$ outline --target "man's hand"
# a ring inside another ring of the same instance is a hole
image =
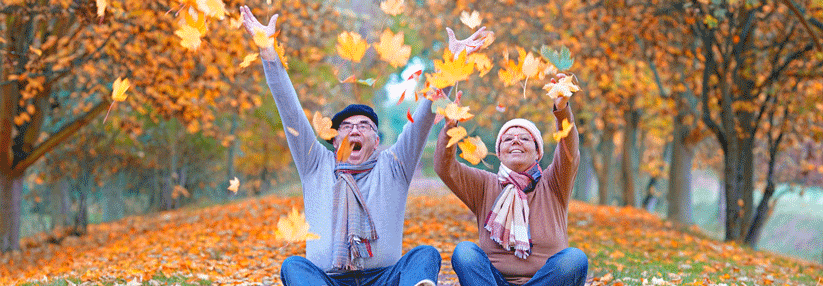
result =
[[[258,30],[263,32],[265,35],[269,37],[275,34],[276,30],[275,28],[277,19],[280,14],[276,14],[272,16],[267,26],[262,25],[252,13],[249,7],[245,5],[239,7],[243,20],[243,24],[247,32],[253,37]],[[261,47],[261,57],[265,60],[273,60],[277,58],[273,47]]]
[[[484,26],[467,38],[463,40],[457,40],[453,31],[453,30],[447,27],[446,29],[448,36],[448,42],[449,50],[453,53],[455,58],[464,50],[466,51],[466,56],[478,50],[483,46],[486,37],[491,31],[485,31],[485,26]]]

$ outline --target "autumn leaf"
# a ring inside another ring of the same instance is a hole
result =
[[[222,0],[197,0],[197,9],[205,13],[206,16],[214,17],[221,20],[223,19],[227,12],[225,9],[225,5]]]
[[[571,57],[569,49],[564,45],[559,52],[552,49],[547,46],[543,45],[541,48],[541,56],[551,63],[560,71],[564,71],[569,69],[573,64],[575,60]]]
[[[245,68],[249,66],[252,62],[256,60],[258,56],[258,53],[254,53],[245,56],[243,62],[238,65],[242,68]]]
[[[181,38],[181,45],[186,48],[190,50],[196,50],[200,46],[201,42],[200,38],[201,34],[199,30],[191,26],[187,25],[183,25],[181,28],[175,31],[175,35]]]
[[[414,123],[414,120],[410,111],[410,108],[407,109],[407,115],[406,113],[407,119],[407,120],[411,122],[412,123]]]
[[[243,22],[242,17],[243,17],[242,14],[238,14],[238,16],[229,19],[229,27],[233,29],[237,29],[241,27]]]
[[[318,111],[315,111],[312,120],[312,125],[319,137],[325,140],[329,140],[333,138],[338,135],[338,131],[332,128],[331,129],[332,123],[331,119],[327,117],[323,117]]]
[[[387,62],[394,67],[400,67],[405,66],[408,61],[411,51],[411,47],[408,45],[404,45],[404,33],[401,31],[394,35],[388,27],[380,36],[380,42],[374,45],[374,47],[381,59]]]
[[[293,128],[291,127],[287,127],[287,131],[294,136],[299,136],[299,132]]]
[[[417,80],[422,73],[422,69],[411,74],[407,79],[408,80],[413,80],[411,79]]]
[[[444,108],[437,107],[437,113],[442,115],[451,120],[466,121],[474,117],[474,115],[468,112],[470,108],[467,106],[463,107],[455,103],[450,103]]]
[[[449,49],[444,49],[443,60],[434,60],[434,65],[437,72],[429,75],[429,80],[433,86],[439,89],[454,85],[455,82],[467,79],[472,72],[475,65],[466,61],[466,50],[461,51],[457,58],[454,58],[453,55]]]
[[[461,151],[460,157],[466,160],[471,164],[476,165],[480,163],[480,161],[488,155],[488,151],[485,145],[482,140],[478,135],[474,137],[469,137],[457,144]]]
[[[526,54],[525,50],[523,48],[517,47],[518,52],[519,56],[519,64],[509,59],[507,53],[502,66],[498,73],[499,78],[504,82],[504,86],[510,86],[516,83],[525,78],[525,76],[522,70],[523,63],[525,62]]]
[[[568,119],[563,119],[562,123],[561,124],[561,130],[556,131],[558,132],[553,133],[553,137],[555,141],[559,141],[568,136],[571,130],[572,130],[573,124],[568,121]]]
[[[402,13],[405,7],[404,0],[389,0],[382,2],[380,5],[380,9],[385,13],[389,15],[396,16]]]
[[[492,63],[488,56],[484,54],[480,53],[474,53],[469,55],[467,59],[470,63],[474,64],[474,67],[480,72],[479,76],[482,77],[486,75],[492,68]]]
[[[352,151],[353,151],[353,147],[350,143],[348,135],[343,138],[343,139],[337,150],[336,157],[337,161],[341,162],[345,162],[349,157],[350,156]]]
[[[551,82],[545,85],[543,89],[548,91],[547,94],[550,98],[555,99],[559,96],[563,96],[568,97],[572,96],[573,92],[576,92],[580,90],[579,86],[574,83],[574,76],[563,76],[557,83]],[[554,78],[551,80],[554,81]]]
[[[457,127],[450,128],[446,133],[450,138],[448,142],[446,147],[450,147],[458,142],[467,136],[467,132],[465,128],[461,126],[457,126]]]
[[[540,64],[540,58],[533,56],[531,52],[529,52],[523,61],[522,66],[522,72],[527,78],[531,78],[536,76],[538,72],[538,68]]]
[[[373,78],[370,78],[366,79],[360,79],[356,80],[356,83],[367,86],[371,86],[373,87],[376,81],[377,80]]]
[[[232,193],[236,193],[238,192],[239,184],[239,178],[238,180],[235,176],[233,180],[230,180],[230,185],[228,188],[228,190],[234,192]]]
[[[309,232],[310,227],[305,218],[305,214],[301,213],[294,207],[292,207],[292,211],[286,216],[281,216],[277,224],[277,229],[275,232],[276,239],[291,242],[296,242],[317,239],[321,238],[316,234]]]
[[[401,94],[401,95],[398,100],[396,104],[397,105],[399,105],[403,102],[405,98],[406,90],[404,90]]]
[[[338,53],[342,58],[358,63],[360,62],[365,52],[369,45],[365,41],[360,34],[346,31],[338,35],[336,48]]]
[[[460,21],[467,26],[472,29],[473,29],[480,25],[481,24],[481,20],[480,15],[478,11],[474,11],[471,13],[466,12],[468,11],[463,11],[462,13],[461,11]]]
[[[114,82],[112,88],[113,89],[112,94],[112,99],[115,101],[120,102],[124,101],[127,97],[125,93],[128,89],[130,86],[129,80],[125,79],[117,78]]]
[[[265,32],[261,29],[257,28],[254,33],[253,39],[256,45],[260,48],[266,48],[271,47],[273,46],[275,41],[273,37],[271,37],[267,36]]]
[[[104,17],[106,7],[108,6],[107,0],[96,0],[97,14],[98,17]]]

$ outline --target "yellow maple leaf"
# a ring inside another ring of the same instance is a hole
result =
[[[558,132],[553,133],[553,136],[554,140],[559,142],[563,138],[567,137],[571,130],[572,130],[573,124],[568,121],[568,119],[563,119],[563,120],[561,124],[561,130],[556,131]]]
[[[301,213],[294,207],[293,207],[291,212],[286,216],[281,216],[277,224],[277,230],[275,230],[275,239],[291,242],[296,242],[317,239],[321,238],[316,234],[309,232],[310,227],[305,218],[305,214]]]
[[[469,137],[458,143],[458,147],[460,148],[461,152],[460,156],[472,164],[477,165],[484,158],[488,155],[488,151],[485,144],[479,136]]]
[[[447,134],[450,138],[447,144],[447,147],[450,147],[458,142],[462,139],[467,136],[467,132],[465,128],[461,126],[457,126],[450,129],[446,132]]]
[[[242,68],[245,68],[249,66],[252,62],[256,60],[258,56],[258,53],[254,53],[245,56],[243,62],[238,65]]]
[[[492,68],[492,63],[488,56],[484,54],[480,53],[474,53],[469,55],[467,61],[475,65],[474,66],[480,73],[479,77],[482,77],[488,73]]]
[[[408,45],[404,45],[404,33],[401,31],[394,35],[388,27],[380,36],[380,42],[374,45],[374,48],[382,59],[394,67],[398,67],[405,66],[409,58],[411,51],[411,47]]]
[[[344,137],[344,138],[339,146],[337,151],[336,156],[337,161],[341,162],[345,162],[349,157],[352,151],[353,151],[353,147],[349,140],[349,136],[348,135]]]
[[[118,77],[114,82],[112,88],[113,89],[112,94],[112,99],[115,101],[120,101],[120,102],[124,101],[127,97],[125,93],[130,86],[129,80],[127,79],[122,79]]]
[[[468,11],[463,11],[461,12],[460,21],[468,27],[473,29],[481,24],[481,20],[479,12],[475,10],[471,13],[466,12]]]
[[[338,131],[331,128],[332,122],[330,118],[322,116],[319,111],[315,111],[312,120],[312,125],[319,137],[325,140],[329,140],[333,138],[338,135]]]
[[[445,109],[438,106],[436,113],[440,114],[447,118],[451,120],[466,121],[474,117],[474,115],[468,112],[470,108],[467,106],[460,106],[453,102],[447,105]]]
[[[534,57],[530,51],[523,60],[522,63],[522,72],[527,78],[531,78],[536,76],[538,72],[538,68],[541,62],[539,57]]]
[[[454,85],[455,82],[467,79],[474,69],[474,64],[468,62],[465,50],[461,51],[457,58],[455,58],[449,49],[444,49],[443,60],[433,60],[436,72],[429,75],[429,80],[433,86],[439,89]]]
[[[105,10],[107,6],[108,5],[107,0],[96,0],[97,14],[98,17],[103,17],[105,13]]]
[[[274,46],[275,41],[273,37],[267,36],[265,32],[261,29],[257,28],[254,33],[253,39],[256,45],[260,48],[266,48]]]
[[[237,193],[239,186],[239,179],[235,177],[234,178],[233,180],[230,180],[230,185],[228,188],[228,190],[232,191],[233,193]]]
[[[197,9],[201,11],[206,15],[212,17],[222,20],[227,13],[225,9],[225,5],[222,0],[197,0]]]
[[[175,35],[179,36],[181,39],[181,45],[186,48],[192,50],[196,50],[201,43],[200,36],[201,38],[201,34],[198,29],[188,25],[183,25],[181,28],[175,31]]]
[[[198,30],[199,34],[201,35],[205,34],[207,30],[207,26],[205,21],[206,19],[206,14],[193,8],[189,9],[184,9],[181,16],[183,19],[178,22],[182,26],[189,26],[194,28]]]
[[[288,70],[289,68],[288,60],[285,54],[285,49],[283,44],[279,42],[275,39],[274,42],[274,47],[282,64],[284,67],[284,69]]]
[[[389,0],[382,2],[380,5],[380,9],[385,13],[389,15],[395,16],[401,14],[403,11],[405,7],[404,0]]]
[[[556,83],[551,82],[545,85],[543,89],[548,91],[547,94],[550,98],[555,99],[559,96],[563,96],[568,97],[572,96],[573,92],[579,91],[579,86],[574,83],[574,76],[565,76]]]
[[[522,66],[524,62],[526,57],[526,53],[524,49],[517,47],[520,58],[519,65],[513,61],[508,59],[508,54],[505,54],[504,63],[498,73],[499,78],[504,82],[504,86],[510,86],[524,79],[525,75],[522,71]]]
[[[243,21],[242,16],[243,18],[242,13],[237,16],[238,17],[231,18],[229,19],[230,23],[230,28],[235,29],[237,29],[241,27]]]
[[[353,62],[359,63],[365,53],[366,50],[369,46],[360,34],[352,32],[345,31],[338,35],[336,48],[339,55],[343,58],[349,60]]]

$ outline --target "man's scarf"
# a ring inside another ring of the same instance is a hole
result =
[[[333,188],[334,193],[333,201],[334,207],[332,216],[335,231],[333,241],[333,272],[343,272],[363,269],[364,259],[373,256],[371,245],[378,237],[373,221],[356,181],[362,178],[370,172],[376,164],[379,152],[374,152],[366,162],[358,165],[353,165],[346,163],[339,163],[335,168],[335,174],[337,179]]]
[[[531,192],[542,175],[542,171],[537,162],[527,171],[522,173],[515,172],[501,163],[498,174],[498,179],[503,187],[503,190],[497,198],[493,207],[486,219],[484,228],[490,232],[490,238],[507,250],[513,250],[516,257],[526,259],[531,251],[531,241],[529,227],[529,207],[526,193]]]

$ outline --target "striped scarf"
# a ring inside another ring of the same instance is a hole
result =
[[[526,259],[531,253],[531,240],[528,222],[530,213],[526,193],[531,192],[542,175],[542,170],[536,162],[528,171],[523,173],[515,172],[501,163],[498,174],[498,179],[503,187],[503,191],[497,198],[493,207],[486,219],[484,228],[490,232],[490,238],[509,251],[514,250],[515,257]]]
[[[353,165],[341,162],[334,168],[337,179],[333,188],[334,194],[333,202],[334,206],[332,217],[334,221],[333,256],[332,272],[344,272],[363,269],[364,259],[372,256],[371,243],[378,238],[373,221],[356,181],[364,177],[373,169],[376,164],[379,152],[374,152],[366,162],[358,165]]]

